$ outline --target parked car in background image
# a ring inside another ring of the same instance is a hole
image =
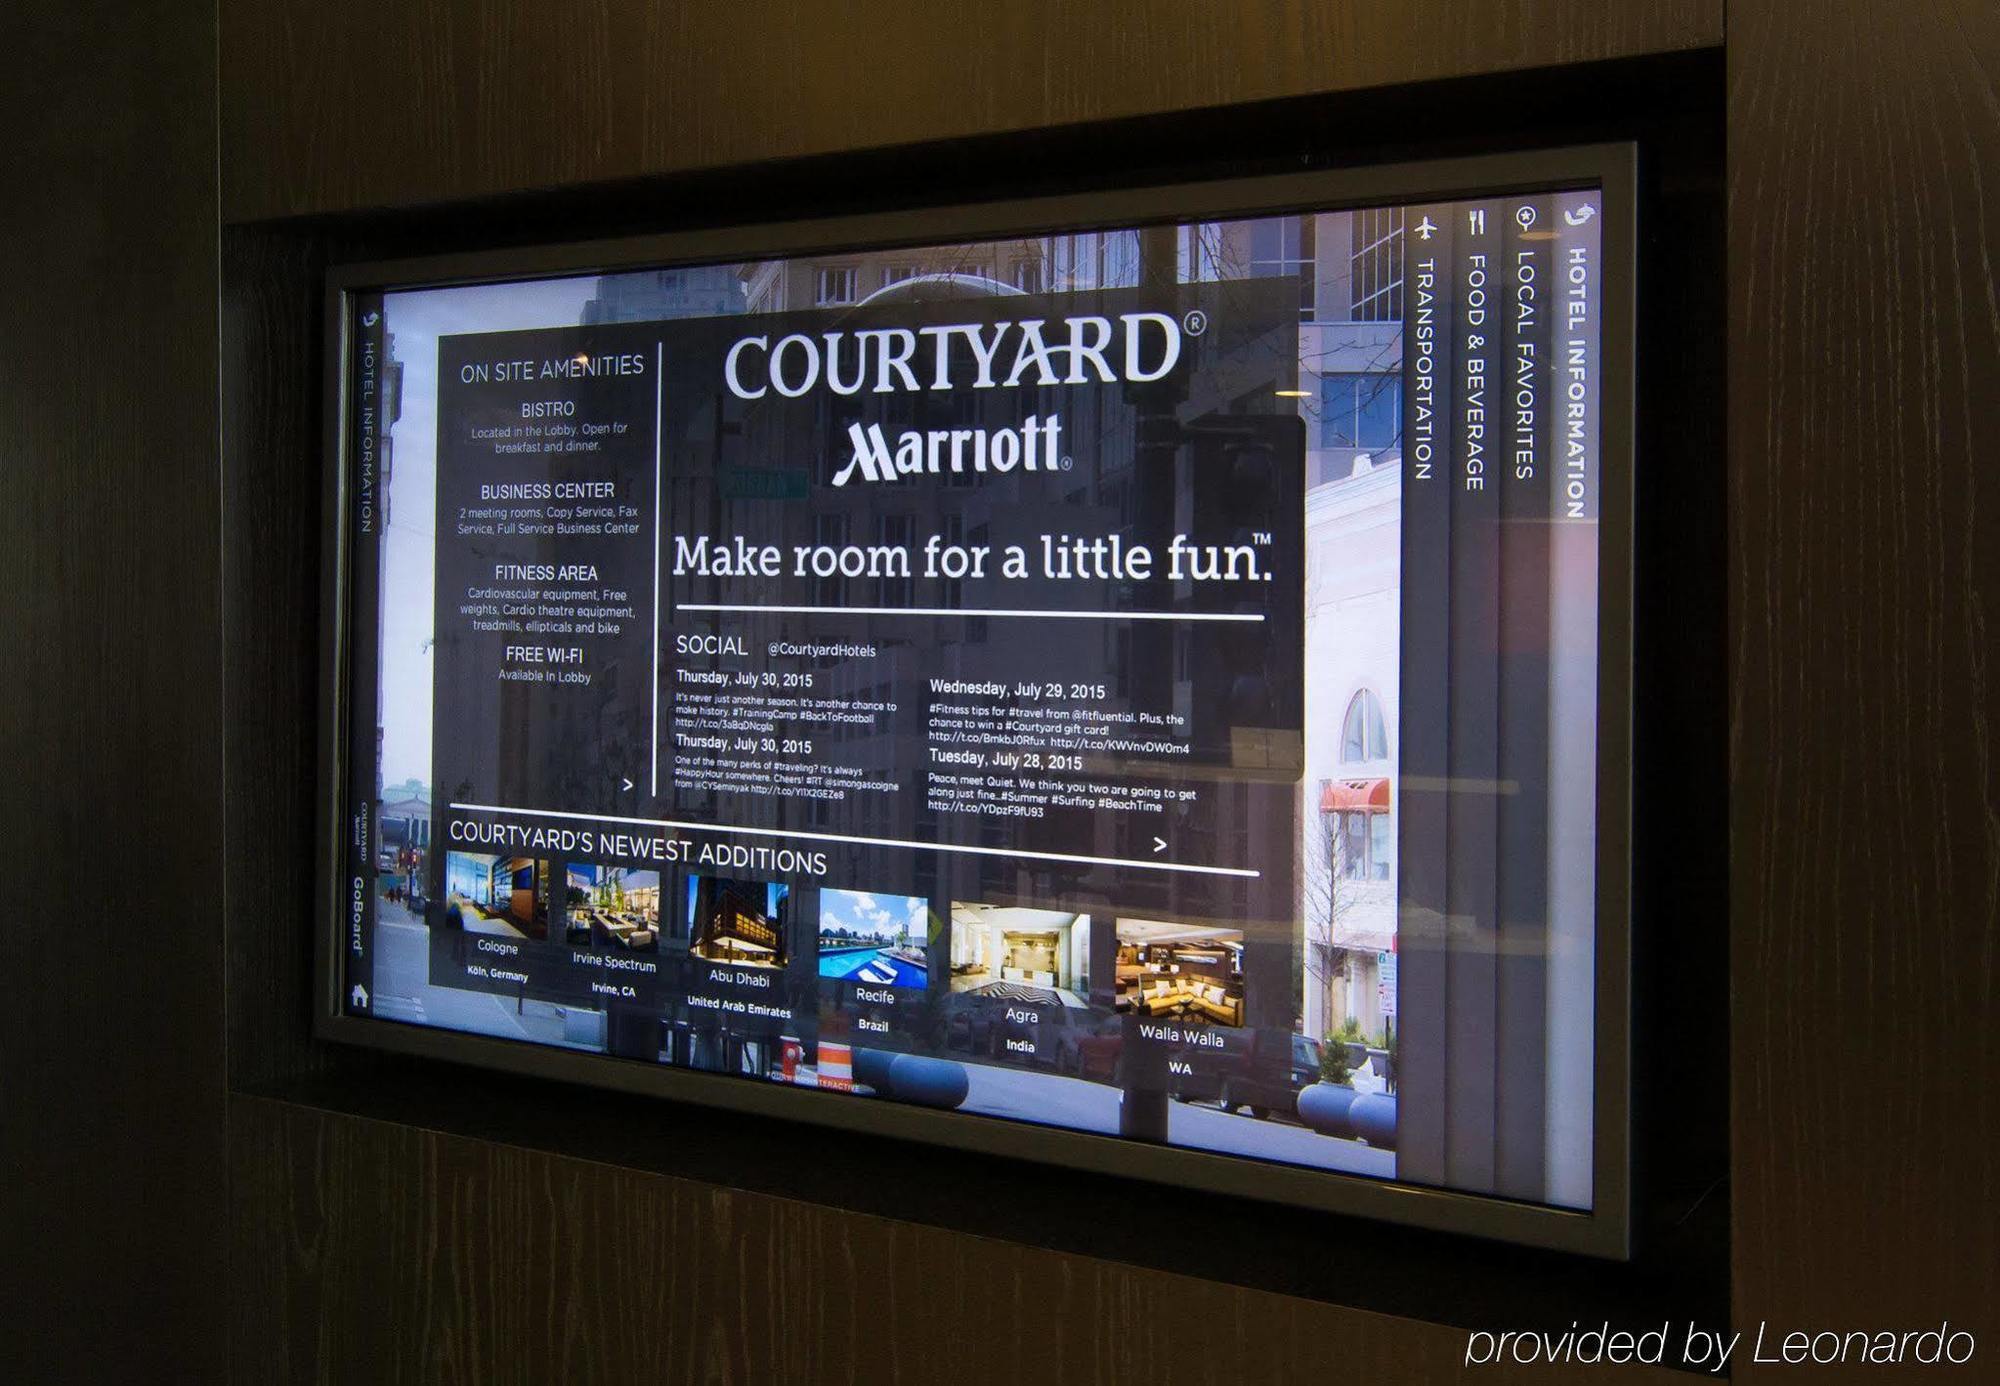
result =
[[[1321,1078],[1321,1043],[1305,1036],[1277,1029],[1260,1029],[1250,1032],[1247,1045],[1218,1054],[1205,1052],[1194,1046],[1183,1046],[1173,1057],[1186,1060],[1186,1071],[1175,1072],[1169,1094],[1177,1101],[1212,1103],[1228,1114],[1245,1109],[1258,1120],[1275,1117],[1297,1121],[1297,1094]]]

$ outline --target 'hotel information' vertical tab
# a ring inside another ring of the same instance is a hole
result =
[[[353,756],[349,769],[349,819],[346,825],[347,869],[343,902],[348,956],[343,1006],[358,1013],[370,1009],[375,859],[379,837],[379,734],[381,710],[379,622],[356,618],[349,628],[376,633],[359,641],[348,652],[353,688],[374,691],[355,700],[350,710],[350,747],[365,749]],[[347,424],[354,463],[349,558],[352,612],[370,619],[380,603],[382,532],[387,520],[385,461],[385,385],[390,371],[381,293],[357,294],[352,303],[352,368]]]
[[[1557,521],[1594,521],[1599,513],[1599,385],[1601,336],[1599,194],[1594,191],[1563,195],[1557,203],[1560,308],[1555,328],[1560,344],[1560,378],[1562,393],[1558,502],[1553,515]]]
[[[1556,232],[1548,461],[1551,469],[1547,930],[1547,985],[1550,996],[1574,995],[1590,983],[1595,967],[1598,685],[1599,475],[1602,191],[1590,189],[1552,197],[1550,227]],[[1552,1007],[1546,1039],[1545,1144],[1551,1149],[1573,1148],[1593,1122],[1593,1035],[1586,1018]],[[1594,1193],[1589,1163],[1573,1161],[1550,1166],[1545,1196],[1552,1201],[1585,1207]]]

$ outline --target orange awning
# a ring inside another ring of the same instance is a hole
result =
[[[1329,780],[1323,781],[1319,808],[1322,813],[1351,812],[1384,813],[1390,811],[1390,784],[1387,778]]]

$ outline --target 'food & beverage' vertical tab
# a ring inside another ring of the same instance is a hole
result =
[[[658,440],[663,345],[654,331],[617,325],[440,338],[439,349],[434,752],[437,791],[449,802],[517,809],[593,811],[637,803],[647,785],[656,739],[656,499],[662,462]]]
[[[1493,1188],[1495,1111],[1494,1069],[1497,1017],[1498,724],[1500,569],[1498,482],[1502,455],[1499,421],[1505,394],[1503,362],[1506,333],[1503,314],[1504,202],[1488,200],[1458,204],[1454,272],[1456,299],[1452,415],[1448,828],[1449,1002],[1447,1178],[1461,1188]]]

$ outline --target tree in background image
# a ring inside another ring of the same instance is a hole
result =
[[[1346,968],[1346,950],[1338,945],[1339,927],[1352,905],[1352,889],[1336,814],[1319,813],[1305,833],[1301,904],[1304,933],[1304,966],[1320,1000],[1320,1039],[1325,1040],[1338,1028],[1335,1013],[1335,984]],[[1310,816],[1314,810],[1308,805],[1303,812]]]

